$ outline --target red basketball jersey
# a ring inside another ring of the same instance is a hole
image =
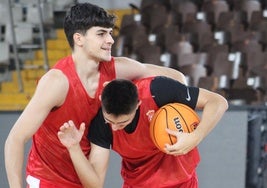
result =
[[[151,119],[151,115],[158,109],[150,92],[150,83],[153,78],[148,78],[135,82],[138,88],[139,98],[142,102],[140,108],[140,117],[136,129],[132,134],[128,134],[123,130],[113,131],[113,149],[122,156],[122,168],[121,172],[124,182],[124,188],[146,188],[150,187],[152,188],[157,187],[176,188],[181,184],[189,180],[193,176],[195,176],[195,170],[200,160],[199,154],[197,148],[194,149],[186,155],[180,156],[172,156],[159,151],[153,143],[150,137],[149,124]]]
[[[99,66],[100,78],[98,89],[94,98],[89,97],[78,76],[75,70],[74,63],[72,57],[68,56],[57,63],[53,68],[61,70],[67,77],[69,82],[69,90],[63,105],[51,111],[46,119],[33,137],[32,142],[32,146],[29,154],[27,168],[27,173],[41,180],[41,187],[52,187],[54,186],[60,188],[81,188],[82,186],[72,164],[68,151],[60,142],[57,136],[57,132],[59,131],[59,127],[65,122],[72,119],[78,127],[83,122],[87,125],[89,125],[91,121],[99,110],[100,106],[99,95],[103,88],[103,83],[111,80],[115,78],[115,73],[114,58],[109,62],[101,62]],[[87,126],[83,137],[81,141],[81,146],[85,155],[88,156],[91,148],[86,136],[88,132],[88,126]]]

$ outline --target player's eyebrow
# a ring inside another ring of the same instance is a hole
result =
[[[113,31],[113,29],[102,29],[102,28],[96,31],[98,33],[109,33]]]
[[[121,124],[129,121],[131,119],[124,120],[126,121],[116,122],[116,123],[110,120],[104,116],[104,119],[108,122],[114,124]]]

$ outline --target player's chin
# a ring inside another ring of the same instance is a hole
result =
[[[101,54],[103,61],[110,61],[112,57],[111,52],[110,50],[104,50],[102,54]]]
[[[104,55],[101,57],[102,61],[111,61],[112,56],[111,55],[111,54],[107,55]]]

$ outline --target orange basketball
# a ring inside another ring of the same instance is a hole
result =
[[[161,151],[165,152],[164,149],[166,143],[171,144],[171,145],[177,142],[177,138],[175,136],[171,135],[166,132],[166,128],[168,128],[172,130],[176,130],[176,131],[189,133],[193,131],[196,127],[200,121],[198,116],[196,112],[189,107],[183,104],[177,103],[171,103],[161,107],[161,108],[157,110],[152,119],[150,123],[150,134],[152,139],[154,143]]]

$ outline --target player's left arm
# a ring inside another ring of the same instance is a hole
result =
[[[199,94],[196,106],[196,110],[197,109],[203,110],[200,122],[195,130],[191,133],[179,133],[175,131],[172,131],[168,130],[169,133],[178,137],[178,141],[176,144],[172,145],[168,145],[166,146],[166,150],[169,154],[178,155],[186,154],[199,144],[212,130],[220,120],[223,116],[225,112],[228,108],[228,103],[226,99],[220,95],[216,93],[200,88],[199,90]]]
[[[125,57],[115,57],[115,66],[117,78],[120,78],[132,80],[140,78],[143,78],[153,76],[166,76],[176,80],[182,83],[187,84],[186,81],[184,74],[174,69],[166,67],[149,64],[141,63],[135,60]]]
[[[228,108],[228,103],[226,99],[220,95],[214,92],[209,91],[205,89],[200,89],[196,108],[202,110],[202,114],[200,123],[196,129],[193,134],[198,138],[198,143],[200,143],[211,131],[217,124],[223,116],[225,112]]]

